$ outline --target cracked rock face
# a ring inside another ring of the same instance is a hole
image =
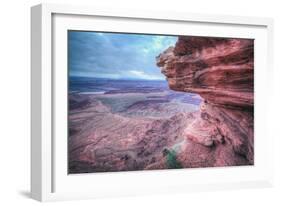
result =
[[[170,88],[177,91],[184,91],[198,94],[204,99],[200,109],[200,115],[190,124],[185,127],[184,134],[186,138],[196,145],[192,149],[189,145],[179,156],[180,161],[187,167],[219,166],[250,165],[254,164],[254,140],[253,135],[254,119],[253,115],[254,109],[254,41],[249,39],[214,38],[208,37],[191,37],[181,36],[174,47],[169,48],[157,57],[157,64],[161,69],[162,73],[166,76]],[[194,160],[195,156],[203,160],[198,162]]]

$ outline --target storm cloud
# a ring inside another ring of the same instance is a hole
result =
[[[150,80],[155,79],[164,79],[164,77],[161,73],[159,68],[156,65],[155,57],[169,47],[174,45],[178,37],[172,36],[153,35],[133,34],[109,33],[99,32],[69,31],[68,36],[68,58],[69,72],[70,76],[80,76],[105,78],[124,79],[146,79]]]

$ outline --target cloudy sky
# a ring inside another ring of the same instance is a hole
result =
[[[124,79],[145,79],[150,80],[166,78],[161,74],[160,70],[156,65],[155,57],[158,55],[170,46],[174,46],[178,37],[168,36],[147,35],[131,34],[105,33],[91,32],[69,31],[69,39],[68,43],[69,55],[69,68],[70,76],[80,76],[105,78]]]

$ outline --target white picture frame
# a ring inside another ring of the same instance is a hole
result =
[[[271,79],[273,75],[273,20],[268,18],[210,15],[183,13],[158,13],[145,11],[119,10],[107,8],[96,8],[85,6],[77,6],[50,4],[41,4],[31,8],[31,76],[32,82],[31,91],[32,95],[31,104],[32,111],[31,118],[32,127],[31,132],[31,197],[40,201],[46,201],[76,199],[143,194],[179,192],[234,189],[254,187],[269,187],[273,185],[273,135],[268,129],[267,124],[268,108],[270,108],[270,95]],[[102,30],[125,32],[132,31],[138,33],[187,34],[232,37],[249,37],[258,39],[258,45],[255,49],[255,68],[262,68],[255,70],[255,134],[257,138],[255,149],[255,167],[244,167],[189,169],[166,171],[124,172],[100,174],[84,174],[71,176],[67,175],[65,159],[67,155],[65,151],[65,138],[57,138],[65,135],[66,125],[65,115],[63,107],[66,93],[67,77],[65,72],[66,58],[66,41],[65,30],[70,29],[93,30],[93,26]],[[184,25],[192,25],[196,28],[190,34]],[[166,30],[168,26],[173,27],[173,31]],[[131,26],[137,23],[139,26]],[[267,138],[259,138],[260,135]],[[157,27],[152,25],[157,23]],[[114,23],[118,20],[119,24]]]

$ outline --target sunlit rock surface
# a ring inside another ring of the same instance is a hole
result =
[[[254,40],[242,39],[199,37],[179,37],[175,47],[170,47],[157,57],[157,64],[161,69],[162,73],[166,76],[171,89],[199,94],[204,100],[201,105],[200,114],[191,124],[186,125],[184,135],[189,142],[178,156],[179,161],[186,167],[230,166],[254,164],[254,142],[253,133],[254,119],[253,115],[254,107],[254,62],[253,64]]]

